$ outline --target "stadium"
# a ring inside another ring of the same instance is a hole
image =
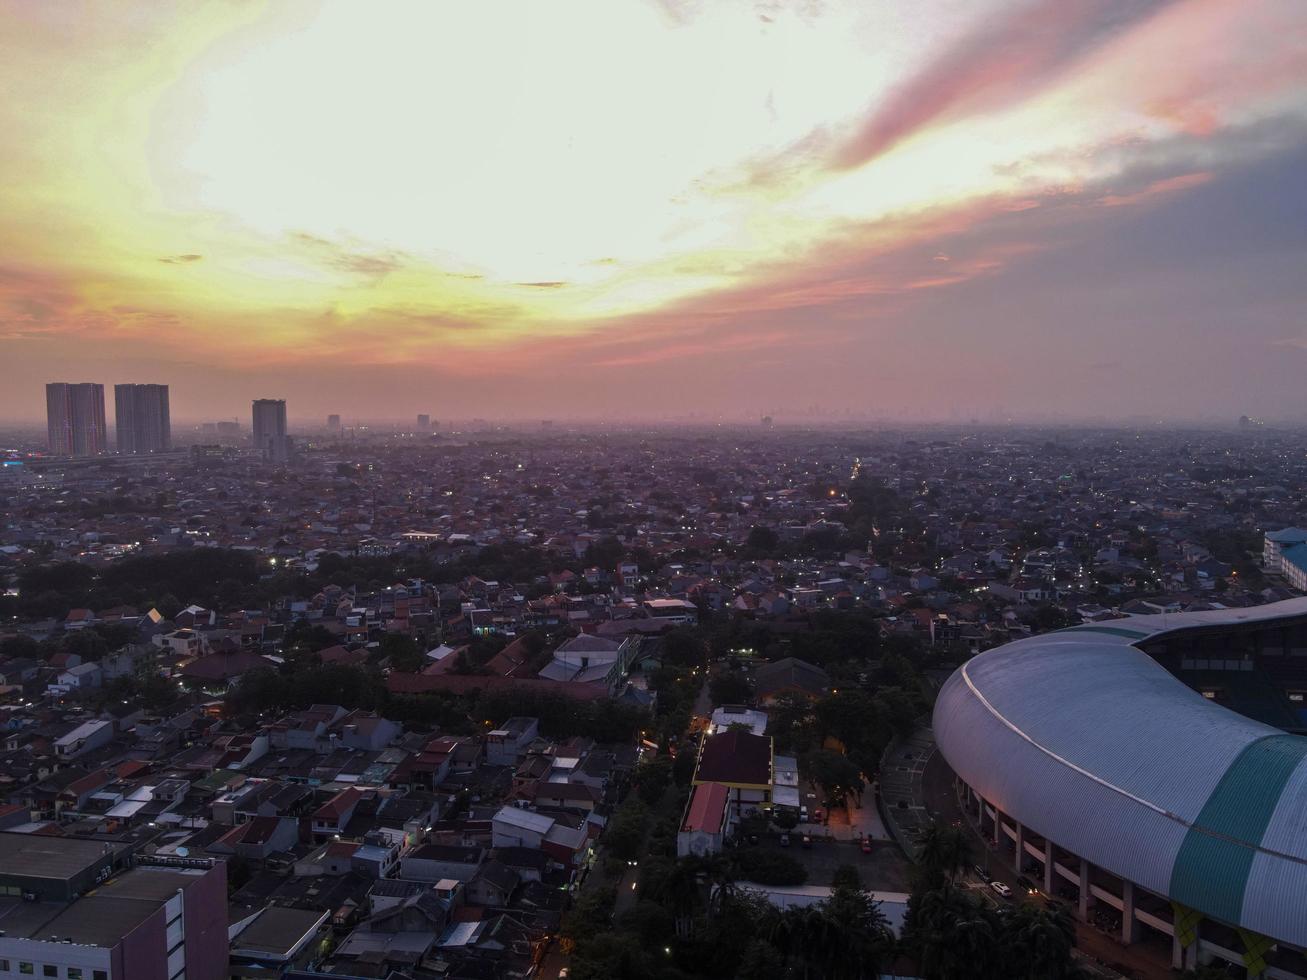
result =
[[[1080,919],[1113,923],[1124,943],[1170,944],[1172,965],[1186,969],[1216,959],[1244,968],[1250,977],[1307,978],[1307,736],[1307,598],[1250,608],[1131,617],[1090,624],[1017,641],[982,653],[953,673],[940,692],[932,721],[939,749],[956,776],[963,804],[1004,854],[1045,891],[1073,900]]]

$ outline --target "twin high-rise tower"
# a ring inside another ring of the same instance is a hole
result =
[[[48,434],[49,449],[52,454],[83,457],[104,454],[108,448],[107,441],[103,384],[91,383],[52,383],[46,385]]]
[[[171,449],[169,390],[167,385],[153,384],[121,384],[115,386],[116,432],[118,453],[128,454],[164,452]]]
[[[104,386],[96,383],[51,383],[46,386],[49,448],[52,454],[79,457],[95,456],[108,452]],[[171,448],[171,436],[168,386],[153,384],[124,384],[115,386],[116,429],[117,451],[124,454],[165,452]]]

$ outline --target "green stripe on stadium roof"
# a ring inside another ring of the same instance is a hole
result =
[[[1268,735],[1249,744],[1229,766],[1186,835],[1173,864],[1169,894],[1173,899],[1231,924],[1240,922],[1245,890],[1254,858],[1289,778],[1307,755],[1307,738],[1289,735]]]

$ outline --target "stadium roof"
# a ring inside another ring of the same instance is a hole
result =
[[[1203,698],[1131,644],[1177,630],[1256,623],[1307,616],[1307,598],[1255,608],[1137,617],[1074,628],[1012,643],[981,654],[956,671],[942,689],[933,716],[938,746],[953,769],[982,796],[1039,834],[1115,874],[1208,915],[1299,946],[1307,946],[1307,741],[1236,714]]]

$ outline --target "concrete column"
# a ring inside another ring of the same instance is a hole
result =
[[[1018,874],[1022,874],[1024,863],[1024,830],[1022,825],[1014,818],[1015,841],[1014,842],[1014,869]]]
[[[1178,971],[1184,968],[1185,949],[1181,945],[1178,936],[1178,931],[1173,932],[1172,959],[1172,968]]]
[[[996,848],[1000,845],[1002,840],[1002,825],[1004,813],[995,805],[994,810],[993,827],[992,840]]]
[[[1091,866],[1087,860],[1081,858],[1080,862],[1077,916],[1082,921],[1088,921],[1088,910],[1091,903],[1090,884],[1090,876]]]
[[[1200,964],[1200,959],[1199,954],[1201,943],[1202,922],[1200,921],[1195,927],[1195,940],[1190,946],[1185,949],[1185,954],[1184,958],[1185,962],[1183,969],[1188,970],[1196,970]]]
[[[1044,867],[1043,888],[1046,895],[1052,897],[1055,877],[1055,861],[1053,841],[1046,838],[1044,848]]]
[[[1127,880],[1123,882],[1122,895],[1122,928],[1121,941],[1128,945],[1138,942],[1138,923],[1135,917],[1135,889],[1133,883]]]

